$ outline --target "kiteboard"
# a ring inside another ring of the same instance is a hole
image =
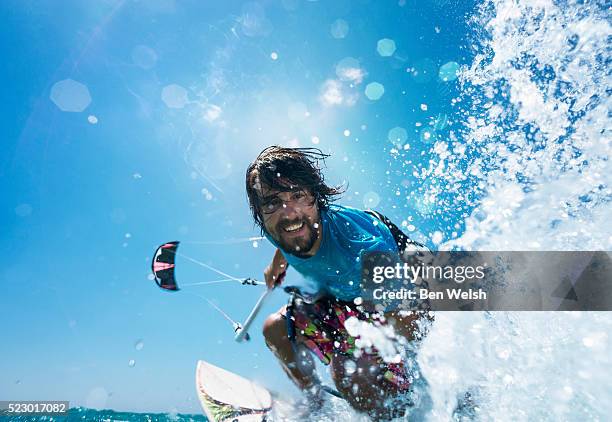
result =
[[[205,361],[200,360],[197,364],[196,373],[196,390],[203,409],[208,419],[213,422],[262,422],[270,419],[270,413],[272,409],[272,398],[270,392],[255,383],[229,371],[215,366]]]

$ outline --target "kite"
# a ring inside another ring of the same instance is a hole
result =
[[[154,255],[152,262],[152,269],[155,281],[160,288],[171,291],[178,291],[179,289],[175,279],[174,268],[175,270],[175,259],[176,251],[180,242],[175,241],[164,244],[158,247]]]

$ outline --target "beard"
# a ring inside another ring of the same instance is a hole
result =
[[[312,249],[318,238],[319,234],[313,223],[309,220],[305,218],[288,222],[279,223],[276,228],[277,236],[275,239],[279,246],[283,251],[300,258],[306,258],[310,256],[308,252]],[[284,234],[286,233],[283,228],[303,222],[306,232],[303,236],[287,238]]]

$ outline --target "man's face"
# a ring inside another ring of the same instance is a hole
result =
[[[266,230],[279,245],[282,250],[299,257],[307,257],[313,255],[317,251],[312,249],[319,244],[318,240],[321,229],[318,207],[314,197],[309,191],[296,188],[290,191],[284,192],[262,187],[261,208],[264,225]]]

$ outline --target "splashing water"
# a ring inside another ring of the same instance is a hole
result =
[[[556,313],[453,313],[437,313],[433,329],[424,341],[419,358],[421,368],[430,385],[430,392],[434,405],[430,420],[448,420],[456,409],[459,401],[468,390],[473,396],[480,416],[485,420],[595,420],[611,413],[612,407],[609,400],[612,384],[604,368],[609,368],[611,363],[609,352],[612,321],[605,313],[560,312]]]
[[[460,120],[465,123],[451,134],[451,141],[439,140],[433,148],[436,157],[426,177],[437,177],[438,187],[461,194],[462,205],[473,210],[466,220],[464,235],[441,246],[483,250],[611,250],[612,234],[608,221],[612,218],[609,120],[609,52],[609,11],[603,6],[574,2],[490,0],[483,3],[473,21],[481,30],[476,39],[477,53],[473,63],[460,71]],[[431,331],[423,343],[418,361],[429,384],[433,407],[429,420],[450,420],[460,399],[469,391],[476,404],[475,413],[484,420],[599,420],[612,413],[612,379],[609,372],[612,364],[609,352],[612,321],[610,313],[473,313],[438,313]]]
[[[558,5],[551,1],[528,2],[522,5],[500,0],[485,2],[475,20],[483,30],[475,60],[460,75],[463,104],[471,104],[461,111],[464,123],[458,134],[463,140],[440,150],[438,165],[447,168],[446,183],[468,182],[473,188],[472,197],[479,198],[475,212],[467,219],[465,234],[455,244],[466,248],[498,250],[508,249],[527,250],[536,248],[560,250],[609,249],[612,245],[612,238],[605,222],[612,216],[610,209],[612,173],[609,167],[610,144],[608,111],[611,105],[608,93],[602,87],[609,85],[610,78],[607,70],[610,29],[606,9],[574,2]]]
[[[399,353],[398,349],[394,340],[394,334],[393,329],[389,326],[377,327],[370,323],[351,317],[346,320],[345,325],[348,333],[353,336],[358,338],[355,343],[357,348],[356,353],[358,357],[362,350],[367,353],[371,353],[371,348],[376,347],[382,359],[386,362],[395,363],[399,363],[402,357]]]

